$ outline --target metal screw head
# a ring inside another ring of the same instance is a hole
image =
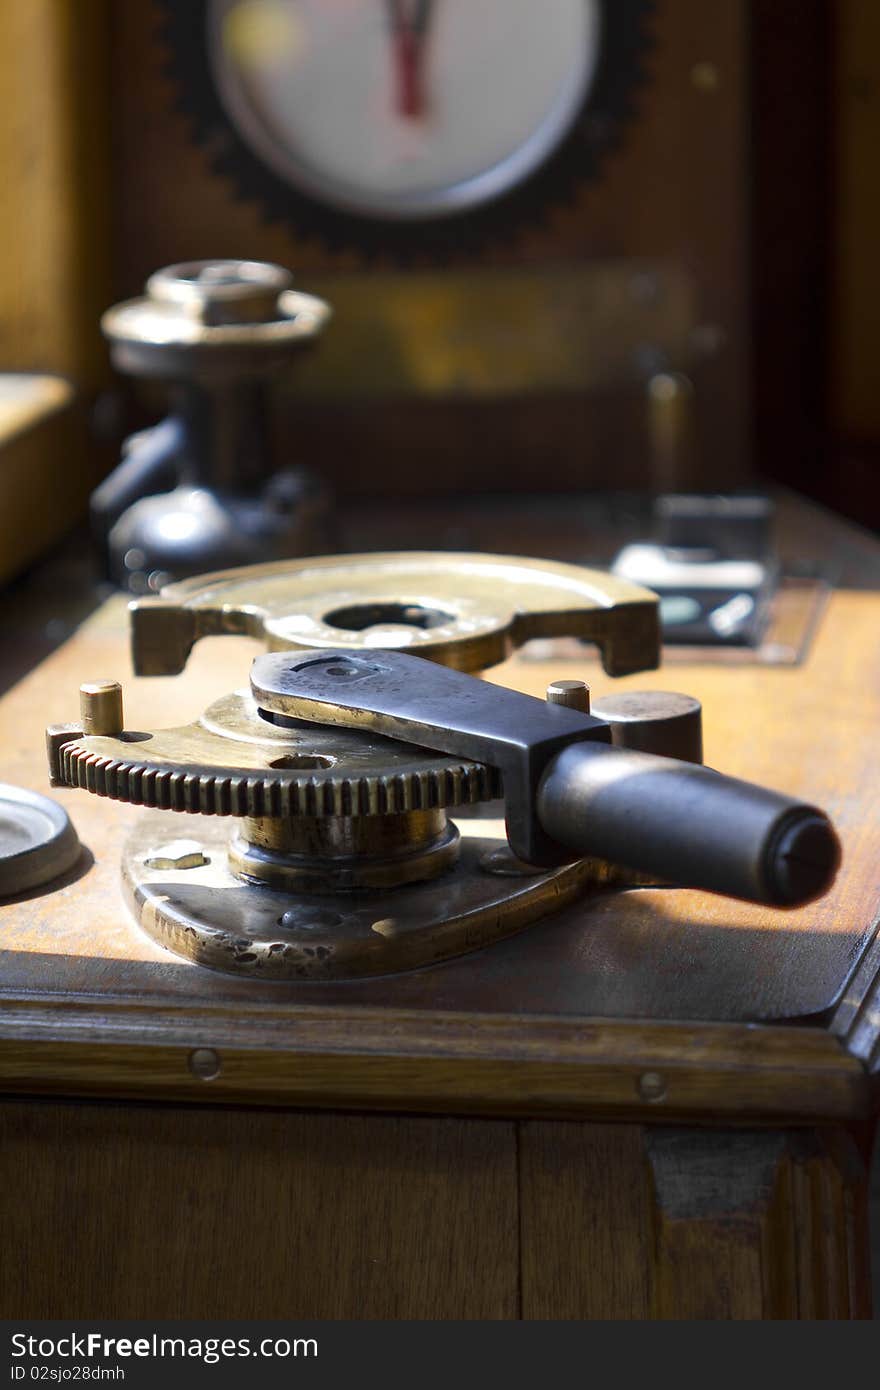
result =
[[[666,1099],[667,1089],[664,1077],[658,1072],[649,1071],[642,1074],[638,1079],[637,1088],[640,1098],[649,1103],[660,1103]]]
[[[148,868],[163,870],[183,870],[201,867],[209,862],[198,842],[191,840],[179,839],[160,846],[149,854],[144,861]]]
[[[190,1053],[188,1061],[189,1070],[195,1077],[207,1081],[215,1079],[220,1075],[222,1068],[219,1054],[211,1048],[197,1048]]]
[[[548,703],[561,705],[590,714],[590,696],[589,689],[584,681],[572,679],[561,679],[551,682],[548,686],[546,692],[546,699]]]

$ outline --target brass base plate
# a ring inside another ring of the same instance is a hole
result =
[[[173,840],[167,816],[161,814],[143,818],[124,851],[122,868],[125,893],[138,922],[151,937],[175,953],[207,967],[250,978],[327,981],[381,975],[425,966],[477,949],[508,936],[575,900],[587,886],[621,881],[621,873],[598,861],[584,860],[547,871],[522,865],[511,856],[500,821],[462,821],[459,863],[439,880],[389,889],[328,893],[287,894],[244,883],[232,874],[227,860],[229,827],[209,818],[193,818],[186,855],[176,851],[182,867],[170,869],[161,849]]]

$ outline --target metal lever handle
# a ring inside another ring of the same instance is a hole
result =
[[[289,718],[360,728],[498,767],[503,775],[509,841],[516,855],[539,866],[565,862],[574,855],[599,857],[693,887],[779,906],[794,906],[821,894],[832,882],[840,858],[837,837],[823,812],[790,798],[692,764],[611,746],[609,725],[589,715],[525,695],[398,651],[328,651],[268,654],[255,659],[250,679],[259,708],[283,724]]]
[[[688,762],[616,747],[579,745],[566,748],[551,760],[539,784],[535,807],[543,828],[553,839],[582,855],[594,856],[687,886],[781,907],[798,906],[822,894],[832,883],[840,858],[839,844],[831,824],[821,811],[781,794]]]

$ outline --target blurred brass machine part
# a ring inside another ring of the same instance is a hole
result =
[[[26,1190],[0,1189],[0,1217],[13,1258],[0,1266],[0,1307],[6,1315],[585,1318],[844,1318],[870,1315],[866,1168],[877,1104],[878,907],[874,802],[878,768],[876,628],[880,546],[793,502],[781,510],[782,533],[790,556],[827,555],[840,577],[800,667],[675,663],[674,684],[698,697],[706,714],[706,764],[815,802],[827,809],[843,841],[843,866],[829,894],[785,912],[675,887],[603,888],[505,940],[425,968],[359,979],[267,981],[191,964],[135,928],[119,897],[119,872],[126,840],[159,811],[58,787],[87,852],[79,868],[48,890],[1,904],[0,1072],[3,1154],[30,1177]],[[180,676],[127,675],[128,613],[113,599],[0,702],[10,781],[45,789],[41,728],[69,717],[78,685],[116,673],[126,688],[124,720],[108,685],[86,691],[85,707],[99,725],[141,731],[184,724],[237,686],[265,643],[271,619],[251,612],[235,633],[237,600],[216,606],[234,631],[196,644]],[[542,697],[549,684],[567,699],[576,680],[601,691],[604,677],[587,647],[551,662],[511,651],[490,681]],[[165,878],[201,872],[183,867],[191,821],[167,834]],[[162,597],[170,609],[211,612],[211,582]],[[620,677],[616,692],[669,687],[664,669]],[[440,631],[386,610],[372,614],[430,644]],[[397,579],[395,594],[409,609],[415,594]],[[60,1204],[79,1213],[72,1226],[55,1219]]]

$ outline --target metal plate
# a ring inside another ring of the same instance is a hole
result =
[[[55,879],[72,867],[80,856],[80,844],[75,830],[66,812],[49,798],[13,785],[0,783],[0,897],[22,893]]]
[[[480,671],[497,663],[532,638],[571,636],[598,644],[606,672],[619,676],[657,666],[660,657],[657,597],[648,590],[603,571],[545,560],[477,553],[399,551],[278,562],[205,575],[167,586],[158,599],[144,599],[132,605],[132,656],[138,675],[176,674],[183,669],[195,642],[206,635],[248,635],[263,639],[271,650],[351,647],[355,649],[396,648],[466,671]]]
[[[221,823],[200,819],[186,829],[202,853],[190,856],[193,867],[150,867],[170,833],[167,816],[145,817],[123,852],[123,888],[132,911],[147,934],[181,957],[250,980],[326,981],[349,980],[406,971],[470,952],[516,933],[577,899],[588,888],[631,882],[634,876],[592,859],[541,872],[514,859],[503,836],[503,823],[491,820],[463,822],[460,861],[438,880],[386,890],[286,894],[244,883],[231,872],[227,860],[228,833]]]

